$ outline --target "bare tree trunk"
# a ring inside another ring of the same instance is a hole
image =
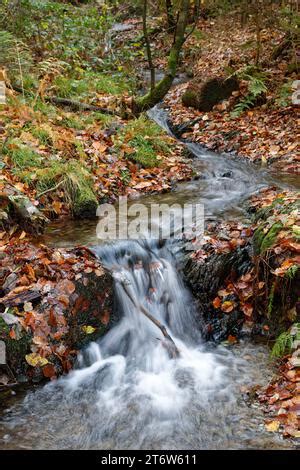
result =
[[[181,49],[186,39],[185,33],[188,22],[189,14],[190,0],[182,0],[177,22],[174,41],[169,53],[167,68],[165,75],[155,86],[153,90],[150,90],[147,94],[140,98],[137,98],[133,104],[133,113],[139,113],[148,109],[149,109],[161,101],[169,90],[175,77],[180,54]]]
[[[147,25],[147,11],[148,1],[144,0],[143,5],[143,33],[145,41],[146,46],[146,50],[149,67],[151,80],[150,89],[150,93],[152,93],[155,87],[155,70],[152,58],[151,48],[148,34]]]
[[[249,13],[249,4],[248,0],[243,0],[241,4],[241,25],[243,28],[246,24],[248,19]]]

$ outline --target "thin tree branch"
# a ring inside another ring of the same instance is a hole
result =
[[[152,58],[151,47],[148,33],[147,24],[147,11],[148,1],[144,0],[143,5],[143,33],[145,41],[146,47],[147,57],[150,71],[151,81],[150,85],[151,91],[151,92],[154,90],[155,86],[155,70]]]
[[[185,38],[185,41],[191,36],[195,29],[197,25],[198,20],[200,15],[200,0],[197,0],[195,7],[196,6],[195,14],[194,23],[191,29],[187,34]]]
[[[100,112],[104,114],[113,115],[117,115],[117,112],[104,108],[98,106],[80,102],[69,99],[52,96],[47,96],[43,98],[47,102],[49,102],[59,106],[67,106],[77,111],[96,111]],[[17,86],[12,86],[12,89],[19,93],[23,93],[23,89]],[[24,90],[25,95],[32,96],[32,93],[26,90]]]
[[[169,334],[165,326],[163,325],[153,316],[151,314],[143,305],[137,303],[133,297],[132,296],[129,290],[124,282],[121,282],[122,285],[125,292],[133,304],[135,308],[139,310],[151,321],[160,329],[164,337],[167,339],[168,343],[168,351],[171,358],[174,358],[179,357],[180,353],[174,341],[170,335]]]

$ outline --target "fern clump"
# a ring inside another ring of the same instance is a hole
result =
[[[0,30],[0,68],[5,68],[8,73],[9,78],[11,79],[23,81],[22,75],[30,69],[32,65],[32,58],[31,54],[29,50],[24,43],[14,37],[14,35],[7,31]]]
[[[239,71],[234,73],[233,76],[237,76],[241,79],[248,81],[248,91],[247,95],[242,98],[236,105],[232,113],[231,112],[232,117],[237,117],[244,112],[257,105],[259,102],[264,100],[265,94],[267,92],[266,79],[265,75],[254,68],[246,68],[245,70]]]
[[[293,349],[293,345],[300,340],[300,323],[295,323],[289,330],[282,333],[279,336],[276,340],[271,352],[271,357],[278,358],[291,353]]]

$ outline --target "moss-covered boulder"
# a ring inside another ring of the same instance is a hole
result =
[[[234,77],[228,78],[217,78],[213,77],[199,83],[193,81],[182,96],[182,103],[188,107],[193,107],[203,112],[211,111],[214,106],[225,99],[229,98],[234,90],[238,90],[239,86],[238,80]]]

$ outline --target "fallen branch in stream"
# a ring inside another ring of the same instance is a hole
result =
[[[124,282],[121,282],[124,290],[131,301],[135,307],[139,310],[151,321],[160,329],[164,337],[167,339],[168,343],[166,343],[166,345],[170,358],[176,358],[180,356],[180,353],[174,341],[170,335],[169,334],[165,326],[160,323],[156,318],[152,316],[150,312],[142,305],[137,303],[127,288]]]
[[[151,321],[160,329],[163,335],[166,339],[168,343],[164,343],[166,347],[171,358],[176,358],[180,356],[180,352],[171,336],[169,334],[165,326],[160,323],[143,305],[137,303],[127,288],[125,282],[119,281],[122,285],[125,292],[137,310],[139,310]],[[90,249],[88,247],[80,245],[76,247],[76,250],[85,251],[97,259],[97,255]]]

